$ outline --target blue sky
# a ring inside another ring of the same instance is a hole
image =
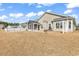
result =
[[[60,14],[63,14],[72,16],[76,18],[77,23],[79,23],[79,16],[78,18],[79,14],[79,4],[74,4],[60,3],[51,3],[53,4],[49,3],[0,3],[0,21],[14,22],[12,23],[17,22],[21,23],[26,22],[30,20],[36,20],[37,19],[45,13],[43,12],[48,12]]]

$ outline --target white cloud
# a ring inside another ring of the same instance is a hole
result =
[[[38,8],[39,8],[43,7],[40,5],[35,6]]]
[[[41,11],[36,14],[39,16],[41,15],[44,14],[44,11]]]
[[[45,12],[52,12],[52,10],[48,10],[44,11],[40,11],[36,14],[39,16],[43,15]]]
[[[11,0],[13,1],[9,0],[0,0],[1,3],[67,3],[73,1],[71,0]],[[74,1],[76,0],[72,0]]]
[[[10,13],[9,16],[11,17],[18,18],[23,16],[25,14],[21,13]]]
[[[23,16],[23,13],[20,13],[16,14],[17,17],[19,17]]]
[[[14,8],[11,6],[7,7],[10,8]]]
[[[45,12],[52,12],[52,10],[48,10]]]
[[[75,19],[76,23],[79,23],[78,16],[77,14],[71,14],[70,16],[74,17],[76,20]]]
[[[43,7],[44,6],[51,6],[56,3],[37,3],[36,7],[39,8]]]
[[[26,17],[30,18],[36,16],[40,16],[44,14],[46,12],[52,12],[52,10],[47,10],[45,11],[34,12],[31,12],[27,14],[26,13]]]
[[[38,5],[49,6],[51,6],[57,3],[38,3]]]
[[[29,13],[25,16],[28,17],[36,16],[36,13],[32,12]]]
[[[4,11],[6,9],[1,6],[4,4],[0,3],[0,11]]]
[[[14,20],[12,17],[10,20]]]
[[[36,6],[38,8],[40,8],[44,6],[51,6],[57,3],[36,3]],[[31,6],[35,4],[35,3],[28,3],[29,6]]]
[[[67,6],[67,8],[72,8],[79,7],[79,3],[78,2],[76,3],[69,3]]]
[[[4,8],[0,8],[0,11],[4,11],[5,9]]]
[[[7,18],[8,20],[8,16],[4,15],[0,16],[0,21],[8,21]]]
[[[5,15],[1,15],[3,16],[0,16],[0,19],[7,19],[9,17]]]
[[[29,19],[32,20],[30,19],[34,20],[32,19],[38,16],[41,16],[44,12],[45,11],[41,11],[37,12],[31,12],[25,15],[28,21]]]
[[[79,7],[79,5],[78,0],[73,1],[75,2],[71,2],[67,4],[66,3],[67,10],[63,13],[66,14],[73,12],[72,10],[74,9],[72,8]]]
[[[73,15],[69,15],[77,19],[79,17],[75,14],[71,14]]]
[[[65,11],[64,14],[68,14],[72,12],[72,9],[69,9]]]
[[[30,6],[34,4],[35,3],[28,3],[28,6]]]
[[[0,3],[0,6],[2,6],[2,3]]]

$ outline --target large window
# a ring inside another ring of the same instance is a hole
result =
[[[62,29],[62,21],[60,24],[60,28]]]
[[[56,26],[57,30],[59,27],[59,23],[57,21]]]
[[[37,29],[37,24],[34,24],[34,29]]]
[[[57,22],[56,25],[57,30],[58,29],[62,29],[62,22]]]

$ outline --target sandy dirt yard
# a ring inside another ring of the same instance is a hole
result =
[[[78,31],[71,33],[67,33],[63,34],[59,32],[46,32],[48,33],[40,32],[8,32],[0,31],[0,55],[3,55],[7,56],[5,55],[14,56],[29,56],[27,55],[34,56],[54,56],[52,55],[57,56],[63,56],[68,55],[66,56],[75,55],[79,55],[79,33]]]

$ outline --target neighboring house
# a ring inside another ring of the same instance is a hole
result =
[[[4,29],[5,27],[5,25],[4,24],[0,24],[0,29]]]
[[[28,30],[32,31],[36,30],[34,31],[42,31],[46,30],[51,31],[60,31],[67,32],[71,32],[75,31],[76,27],[76,25],[75,18],[68,16],[60,15],[53,13],[49,13],[48,12],[44,13],[37,21],[29,21],[28,24]]]

